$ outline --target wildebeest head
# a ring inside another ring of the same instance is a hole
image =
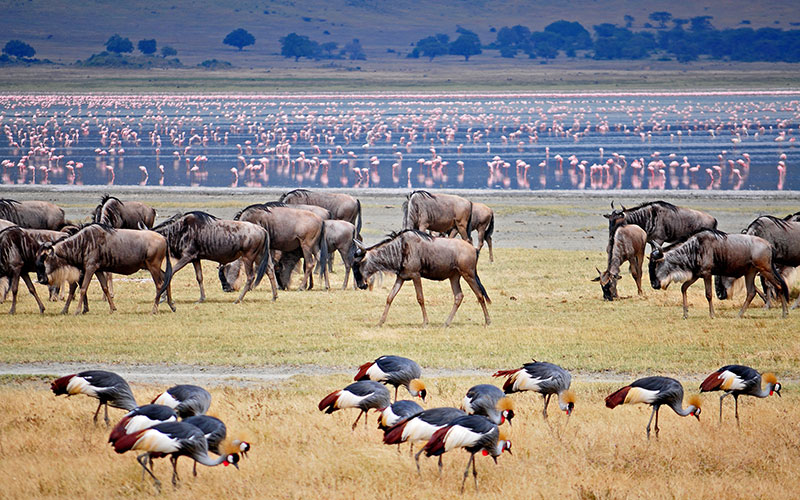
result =
[[[237,290],[236,283],[239,278],[241,267],[241,260],[237,260],[226,264],[220,264],[218,268],[218,275],[224,292],[233,292]]]
[[[664,272],[666,268],[665,263],[665,258],[661,248],[653,244],[653,248],[649,257],[649,273],[652,289],[666,289],[670,282],[668,272]]]
[[[600,282],[600,283],[603,294],[603,299],[606,301],[612,301],[619,297],[618,296],[616,285],[617,281],[622,277],[618,274],[612,274],[608,271],[601,272],[597,267],[598,276],[591,281]]]
[[[57,285],[67,281],[71,283],[79,280],[80,271],[73,266],[68,264],[64,259],[55,254],[55,250],[52,243],[49,242],[42,245],[38,251],[35,264],[38,283],[46,285]]]
[[[624,215],[625,208],[623,205],[621,209],[614,208],[614,203],[612,200],[611,205],[612,211],[608,214],[603,214],[603,217],[609,219],[609,229],[613,232],[616,227],[623,224],[625,220],[625,213]]]
[[[727,300],[732,291],[731,289],[736,278],[721,276],[718,275],[714,277],[715,291],[716,295],[719,300]]]
[[[358,288],[363,290],[368,288],[368,280],[369,276],[365,276],[362,272],[361,266],[366,255],[366,250],[363,244],[359,241],[354,239],[354,243],[356,247],[353,258],[354,258],[352,266],[353,275]]]

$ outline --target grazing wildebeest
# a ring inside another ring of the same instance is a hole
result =
[[[61,208],[51,203],[44,201],[24,201],[20,202],[12,199],[0,199],[0,218],[4,219],[25,228],[58,230],[65,225],[64,212]]]
[[[131,201],[123,202],[116,197],[105,194],[93,212],[93,222],[100,223],[114,228],[131,229],[140,229],[142,224],[147,228],[153,228],[156,215],[156,211],[152,207],[136,201]]]
[[[298,248],[302,249],[304,264],[304,277],[300,288],[305,290],[314,267],[315,255],[320,262],[327,262],[328,256],[323,220],[311,212],[289,208],[284,203],[273,202],[269,203],[250,205],[236,214],[234,219],[253,223],[265,228],[269,234],[271,250],[276,250],[280,252],[290,252]],[[224,287],[228,277],[229,265],[220,268],[220,277]],[[327,268],[323,265],[325,288],[329,288]],[[238,275],[238,270],[231,276],[235,280]],[[274,259],[279,260],[279,256]]]
[[[239,303],[248,291],[259,284],[265,272],[269,274],[274,300],[278,297],[272,261],[269,249],[269,235],[263,227],[247,222],[221,220],[210,214],[198,210],[184,214],[178,214],[152,229],[167,239],[171,256],[178,259],[173,268],[173,275],[189,263],[193,264],[200,293],[199,303],[205,301],[201,260],[211,260],[223,265],[241,258],[247,276],[247,281],[235,303]],[[257,275],[253,267],[256,262],[260,262]]]
[[[309,211],[315,214],[324,220],[328,220],[332,219],[331,212],[325,208],[316,205],[300,204],[285,204],[290,208],[301,210]]]
[[[598,271],[599,276],[592,281],[600,281],[604,300],[612,301],[618,297],[616,284],[620,277],[620,266],[628,260],[630,272],[636,283],[639,296],[643,294],[641,285],[642,269],[646,244],[646,232],[638,226],[633,224],[619,227],[615,233],[612,247],[609,257],[606,271],[602,272]]]
[[[615,209],[612,201],[612,213],[602,215],[609,219],[609,237],[607,251],[610,255],[615,231],[624,224],[634,224],[642,228],[647,234],[647,242],[653,242],[659,246],[667,242],[676,242],[702,229],[716,229],[717,225],[716,219],[710,215],[700,211],[683,207],[679,207],[664,201],[655,201],[642,204],[632,208]]]
[[[12,295],[12,304],[8,314],[15,314],[19,279],[21,277],[38,304],[41,314],[45,309],[28,274],[35,271],[36,253],[39,245],[32,236],[26,233],[24,229],[18,226],[12,226],[0,231],[0,276],[7,278]]]
[[[445,326],[450,324],[463,299],[460,281],[461,276],[465,279],[475,294],[483,310],[486,325],[491,324],[486,303],[492,303],[477,274],[478,252],[470,243],[456,239],[446,238],[435,238],[420,231],[407,229],[390,235],[386,239],[368,248],[358,245],[353,266],[353,274],[359,288],[363,289],[367,288],[367,281],[376,271],[388,271],[396,274],[397,278],[386,300],[386,306],[379,322],[379,326],[385,322],[391,303],[405,281],[412,280],[415,287],[417,300],[422,310],[423,326],[428,324],[421,282],[421,278],[439,281],[449,278],[454,297],[454,304]]]
[[[172,269],[166,239],[159,234],[148,230],[115,229],[101,224],[93,223],[84,227],[75,234],[54,243],[47,243],[40,248],[36,260],[36,269],[39,282],[47,285],[58,273],[58,269],[67,266],[76,267],[80,272],[82,277],[79,304],[76,314],[80,313],[80,303],[86,305],[86,294],[92,276],[96,274],[112,312],[117,310],[108,291],[105,272],[129,275],[146,268],[151,274],[156,290],[152,313],[157,314],[159,299],[166,290],[168,305],[175,311],[171,295],[170,283],[172,275]],[[72,296],[71,292],[64,307],[63,313],[68,312]],[[162,271],[160,266],[166,258],[166,272]]]
[[[714,317],[712,298],[712,275],[736,277],[745,276],[747,296],[738,316],[742,316],[755,295],[755,276],[759,272],[780,291],[784,318],[787,313],[788,288],[772,261],[772,247],[765,239],[756,236],[739,234],[727,234],[716,230],[706,229],[694,234],[684,241],[671,245],[663,250],[656,244],[650,256],[649,270],[651,285],[654,289],[666,289],[670,282],[683,282],[681,289],[683,300],[683,317],[688,318],[687,288],[701,277],[704,281],[706,298],[708,302],[710,317]]]
[[[492,239],[494,227],[494,212],[490,207],[482,203],[476,202],[472,202],[471,226],[478,234],[477,249],[481,250],[485,241],[489,250],[489,256],[490,262],[493,262],[493,243]],[[449,237],[455,237],[458,233],[455,227],[449,232]]]
[[[800,222],[782,219],[767,215],[757,218],[741,233],[760,237],[769,242],[773,248],[772,261],[780,271],[783,276],[787,268],[800,266]],[[728,277],[715,276],[715,286],[717,297],[721,300],[725,300],[728,296],[728,292],[736,279]],[[773,293],[772,287],[764,286],[766,295],[765,301],[769,301]],[[798,301],[794,302],[792,308],[796,307]],[[762,285],[766,284],[762,275]]]
[[[328,210],[331,214],[331,218],[351,222],[356,228],[357,236],[360,240],[360,231],[362,226],[361,207],[360,201],[351,195],[340,193],[329,193],[316,191],[312,191],[305,189],[296,189],[283,194],[279,199],[279,202],[290,204],[303,204],[320,206]]]
[[[789,215],[785,216],[783,220],[793,222],[800,222],[800,211]]]
[[[463,239],[471,243],[472,217],[472,202],[459,196],[444,194],[435,194],[422,190],[417,190],[407,195],[407,200],[402,204],[403,214],[403,228],[423,231],[432,231],[448,233],[454,226]]]
[[[18,225],[14,223],[5,219],[0,219],[0,230],[7,228],[8,227],[15,226]]]

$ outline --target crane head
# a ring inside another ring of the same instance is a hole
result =
[[[408,388],[411,395],[416,397],[416,396],[420,397],[424,402],[427,395],[427,391],[424,382],[418,379],[414,379],[410,381]]]
[[[699,422],[700,417],[702,401],[699,395],[694,394],[690,397],[688,401],[689,405],[695,408],[690,414],[696,418]]]
[[[565,390],[560,396],[560,405],[561,409],[565,412],[568,417],[574,411],[575,399],[575,393],[571,390]]]
[[[773,385],[770,391],[770,396],[774,393],[781,397],[782,397],[780,393],[781,389],[781,384],[777,382],[777,378],[774,373],[767,373],[762,376],[765,383]]]
[[[238,463],[239,461],[239,455],[237,454],[228,454],[223,462],[223,465],[227,467],[228,465],[232,465],[238,469],[239,469]]]
[[[513,401],[509,397],[504,397],[499,400],[496,406],[497,410],[501,411],[501,425],[504,421],[508,421],[509,425],[511,425],[511,420],[515,417]]]

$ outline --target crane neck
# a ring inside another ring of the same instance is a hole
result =
[[[228,454],[223,454],[216,458],[218,459],[213,459],[206,453],[191,457],[196,461],[206,466],[212,467],[221,464],[226,461]]]
[[[698,408],[694,405],[690,405],[684,409],[682,406],[682,402],[676,402],[675,404],[670,406],[678,415],[683,416],[688,416],[692,414]]]
[[[770,383],[766,383],[764,386],[757,391],[750,394],[751,395],[760,398],[765,398],[771,395],[774,390],[775,384]]]

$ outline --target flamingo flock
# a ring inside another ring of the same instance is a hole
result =
[[[527,94],[438,96],[405,94],[368,96],[312,95],[295,96],[93,95],[6,95],[0,97],[0,181],[4,184],[102,184],[217,186],[343,187],[352,188],[389,187],[422,188],[445,187],[520,189],[690,189],[701,190],[786,189],[792,162],[800,115],[798,95],[790,92],[748,93],[696,93],[559,95]]]

